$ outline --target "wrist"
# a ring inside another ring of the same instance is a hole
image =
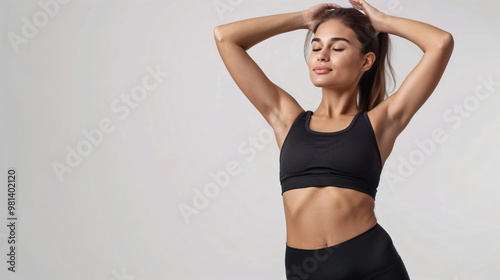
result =
[[[384,14],[384,15],[377,24],[376,28],[378,32],[389,33],[390,33],[392,23],[394,19],[394,17],[390,15],[386,14]]]
[[[295,28],[296,29],[309,29],[309,23],[307,19],[307,16],[305,11],[300,11],[296,12],[293,12],[292,15],[294,16],[293,25]]]

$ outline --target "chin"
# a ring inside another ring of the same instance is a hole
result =
[[[317,87],[329,87],[334,86],[335,82],[335,78],[333,76],[325,75],[318,75],[314,73],[313,72],[310,76],[310,79],[313,85]]]
[[[315,82],[311,83],[316,87],[321,88],[325,87],[325,85],[318,83],[313,83]]]
[[[314,86],[323,88],[324,87],[330,87],[334,86],[331,81],[327,81],[314,79],[312,80],[311,81]]]

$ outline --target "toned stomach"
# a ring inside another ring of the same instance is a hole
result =
[[[377,224],[377,220],[374,211],[374,199],[367,194],[351,189],[335,187],[309,187],[305,188],[293,189],[283,193],[283,201],[285,210],[286,224],[286,244],[291,247],[302,249],[317,249],[332,246],[348,240],[368,230]]]

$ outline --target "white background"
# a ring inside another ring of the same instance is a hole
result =
[[[0,123],[1,127],[0,242],[0,279],[112,279],[116,280],[197,279],[284,279],[285,222],[279,178],[278,149],[270,127],[232,81],[219,56],[213,38],[213,28],[217,25],[253,17],[303,10],[321,2],[317,1],[185,0],[55,1],[1,0],[0,5]],[[380,224],[389,232],[413,280],[498,279],[500,258],[500,186],[498,182],[500,79],[498,48],[499,4],[495,1],[448,1],[373,0],[375,7],[395,15],[429,23],[452,33],[455,40],[454,53],[438,87],[398,139],[382,173],[376,204],[376,213]],[[248,51],[271,79],[292,94],[306,110],[316,110],[322,91],[311,84],[302,51],[306,30],[298,30],[271,38]],[[16,209],[16,273],[8,272],[9,232],[7,225],[7,169],[17,168]],[[397,88],[421,57],[421,51],[409,41],[391,35],[393,46],[392,62],[397,74]],[[147,80],[150,90],[141,96],[137,90],[151,75],[147,68],[169,74]],[[221,191],[203,201],[199,194],[215,186]],[[435,129],[439,129],[446,139],[438,143],[431,140]],[[109,128],[99,136],[96,130],[107,121]],[[188,206],[197,211],[187,216],[180,211]],[[94,145],[82,132],[94,133]],[[224,178],[227,169],[236,168],[237,172]],[[142,99],[125,103],[134,94]],[[66,166],[58,175],[53,166]],[[77,150],[85,154],[78,160]],[[426,149],[416,143],[427,143]]]

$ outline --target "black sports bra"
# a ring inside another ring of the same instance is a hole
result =
[[[298,188],[332,186],[352,189],[366,193],[375,198],[382,168],[380,153],[371,123],[366,112],[358,112],[347,128],[334,132],[323,132],[313,131],[308,127],[313,111],[303,111],[296,119],[290,128],[280,152],[280,178],[282,189],[282,195],[286,191]]]

